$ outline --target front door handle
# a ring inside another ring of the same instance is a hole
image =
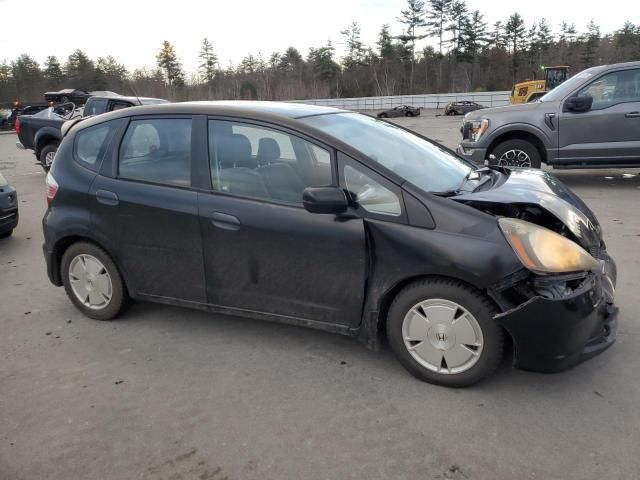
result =
[[[118,205],[119,201],[118,196],[114,192],[103,190],[97,190],[95,194],[97,201],[102,204],[109,206],[114,206]]]
[[[222,229],[235,231],[240,229],[241,224],[238,218],[232,215],[219,212],[213,212],[211,215],[211,221],[213,225],[217,227]]]
[[[628,118],[640,118],[640,112],[638,111],[633,111],[635,112],[630,112],[625,114],[625,117]]]

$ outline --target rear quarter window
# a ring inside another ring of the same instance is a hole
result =
[[[115,130],[115,122],[111,121],[83,129],[76,134],[74,141],[74,159],[83,166],[92,170],[97,171]]]

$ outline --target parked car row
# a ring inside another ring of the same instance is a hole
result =
[[[49,169],[63,136],[61,129],[65,122],[71,120],[78,121],[84,118],[104,113],[134,106],[169,102],[167,100],[147,97],[130,97],[113,95],[109,94],[104,96],[95,95],[88,98],[83,109],[78,109],[73,102],[61,103],[49,108],[34,115],[21,115],[16,123],[15,129],[18,136],[17,147],[21,149],[31,149],[45,170]]]

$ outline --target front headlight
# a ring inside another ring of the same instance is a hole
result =
[[[539,273],[562,273],[580,271],[601,271],[602,267],[600,263],[581,247],[574,242],[550,230],[532,223],[511,218],[499,218],[498,223],[507,240],[524,266],[529,270]]]
[[[471,140],[476,143],[489,128],[489,119],[483,119],[471,121]]]

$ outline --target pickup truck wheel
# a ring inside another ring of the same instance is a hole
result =
[[[541,168],[541,157],[539,152],[535,146],[527,140],[513,139],[498,144],[491,153],[496,157],[495,163],[500,166],[522,168]]]
[[[50,169],[52,163],[59,145],[56,143],[52,143],[47,145],[42,149],[40,153],[39,160],[44,170],[47,171]]]

